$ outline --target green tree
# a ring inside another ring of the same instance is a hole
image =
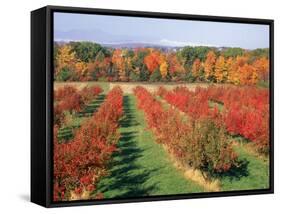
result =
[[[238,56],[242,56],[244,54],[244,50],[241,48],[226,48],[222,50],[221,53],[224,57],[228,58],[231,57],[236,58]]]
[[[62,71],[59,71],[56,77],[56,80],[59,81],[65,81],[69,80],[72,75],[72,72],[67,68],[65,67],[60,70]]]
[[[89,42],[71,42],[70,44],[78,59],[84,62],[89,62],[95,59],[98,54],[98,53],[102,52],[105,56],[108,56],[110,54],[108,50],[100,45],[95,43]]]
[[[156,69],[150,76],[150,77],[149,81],[154,82],[160,81],[161,79],[161,74],[159,70],[160,69]]]

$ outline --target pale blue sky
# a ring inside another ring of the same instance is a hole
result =
[[[54,37],[55,41],[67,41],[71,40],[92,41],[100,43],[149,43],[173,46],[200,45],[215,46],[220,47],[224,46],[233,47],[239,47],[248,49],[263,48],[269,47],[269,25],[245,24],[195,21],[147,18],[112,16],[65,13],[56,13],[54,15]]]

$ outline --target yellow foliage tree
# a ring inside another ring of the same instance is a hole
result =
[[[267,58],[263,57],[259,59],[258,58],[255,62],[254,60],[253,66],[256,68],[258,76],[260,77],[258,78],[264,81],[268,80],[269,76],[269,60]]]
[[[123,50],[117,49],[113,52],[112,58],[112,62],[117,70],[118,70],[118,75],[120,79],[121,80],[122,80],[126,79],[125,66],[124,52],[121,51]]]
[[[227,72],[227,81],[228,83],[232,83],[236,85],[240,84],[239,83],[239,76],[237,71],[238,69],[238,65],[237,65],[235,60],[231,57],[227,59],[225,64]]]
[[[251,85],[256,84],[258,80],[258,76],[257,71],[254,67],[254,66],[247,64],[244,65],[238,68],[239,78],[240,84],[245,85]]]
[[[56,58],[57,64],[57,66],[56,73],[61,71],[62,68],[73,68],[76,62],[75,52],[71,51],[71,49],[70,45],[65,45],[61,46],[57,55],[57,60]]]
[[[168,63],[165,61],[163,61],[160,65],[160,71],[162,78],[165,78],[167,76],[168,70]]]
[[[75,65],[75,71],[78,75],[81,81],[82,80],[87,80],[87,74],[88,68],[88,64],[84,62],[77,62]]]
[[[205,79],[207,80],[212,77],[214,76],[214,71],[216,60],[216,56],[214,52],[213,51],[209,51],[207,55],[206,59],[204,63],[204,71]]]
[[[227,72],[225,62],[225,60],[223,56],[219,56],[216,62],[215,66],[215,70],[214,75],[217,82],[223,82],[227,76]]]
[[[193,63],[192,68],[192,76],[196,78],[200,75],[199,74],[201,67],[201,63],[200,59],[196,58]]]

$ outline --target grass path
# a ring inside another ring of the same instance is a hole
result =
[[[121,138],[118,146],[120,150],[113,155],[113,160],[110,167],[110,175],[102,179],[98,186],[98,191],[102,192],[106,198],[110,198],[135,197],[153,195],[179,194],[184,193],[201,192],[204,190],[195,183],[184,178],[183,174],[174,167],[162,146],[156,143],[151,132],[147,128],[143,112],[136,109],[136,98],[132,95],[124,95],[124,107],[125,115],[122,121],[120,130],[121,134]]]

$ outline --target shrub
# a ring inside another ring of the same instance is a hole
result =
[[[222,127],[218,127],[215,122],[210,119],[204,118],[196,121],[190,132],[184,135],[183,140],[185,150],[187,155],[185,156],[186,160],[192,167],[200,170],[206,177],[210,177],[216,173],[226,172],[237,165],[237,156],[228,141],[225,131]]]
[[[232,168],[237,166],[237,156],[230,145],[228,144],[225,129],[213,119],[214,115],[213,114],[207,115],[204,117],[195,117],[191,120],[187,120],[182,117],[177,110],[170,108],[168,110],[164,110],[160,102],[155,99],[147,90],[141,87],[137,87],[134,91],[138,101],[138,107],[144,111],[147,122],[149,126],[153,131],[155,133],[157,142],[166,145],[168,151],[176,157],[178,161],[199,170],[204,174],[206,179],[210,179],[214,173],[221,173],[226,172]],[[162,88],[159,92],[165,94],[164,90]],[[183,92],[186,89],[176,89]]]

